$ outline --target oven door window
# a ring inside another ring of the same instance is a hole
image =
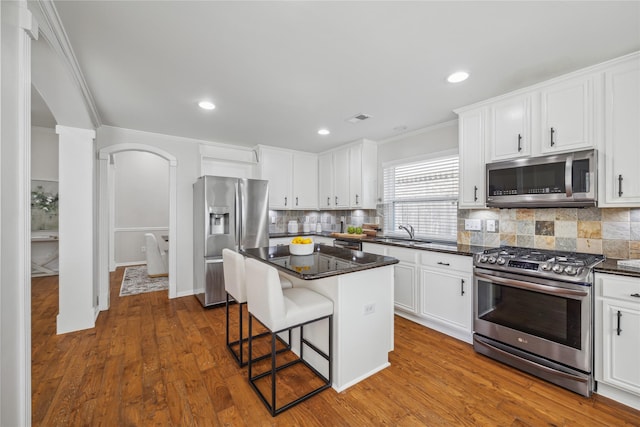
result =
[[[484,280],[478,280],[477,311],[477,317],[483,320],[581,350],[581,335],[582,303],[578,300],[492,283]]]

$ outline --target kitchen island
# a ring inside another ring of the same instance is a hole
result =
[[[399,262],[395,258],[323,245],[315,245],[313,254],[300,256],[290,255],[288,246],[277,246],[243,250],[243,254],[271,265],[287,276],[295,287],[308,288],[332,300],[334,305],[333,338],[333,388],[339,392],[389,366],[388,353],[393,350],[394,293],[394,264]],[[305,337],[327,352],[327,321],[305,326]],[[305,358],[324,375],[328,374],[327,362],[312,352],[305,352]],[[297,333],[293,336],[292,348],[298,354]]]

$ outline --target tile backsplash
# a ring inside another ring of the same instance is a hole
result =
[[[462,209],[458,211],[458,243],[492,247],[503,245],[603,254],[607,257],[624,259],[631,258],[640,258],[640,208],[547,208],[543,209],[498,209],[466,210]],[[479,231],[465,231],[465,219],[480,219],[483,228]],[[496,231],[488,232],[486,220],[494,220]]]
[[[360,226],[364,223],[377,223],[376,210],[312,211],[279,211],[269,210],[269,233],[282,233],[287,232],[288,221],[293,220],[297,221],[299,233],[303,231],[303,223],[310,223],[310,231],[315,231],[317,223],[320,222],[323,231],[328,231],[339,232],[341,220],[344,224],[345,231],[348,226]]]

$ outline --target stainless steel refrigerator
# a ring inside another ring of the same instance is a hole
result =
[[[223,271],[222,250],[228,248],[235,250],[268,246],[269,237],[268,226],[268,181],[211,176],[202,176],[194,184],[194,275],[196,296],[204,307],[216,306],[225,302],[226,296]]]

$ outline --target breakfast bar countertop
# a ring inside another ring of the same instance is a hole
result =
[[[316,243],[313,254],[307,255],[290,255],[289,245],[282,245],[242,250],[244,255],[266,262],[286,273],[304,280],[312,280],[381,267],[398,263],[396,258],[329,246]]]

